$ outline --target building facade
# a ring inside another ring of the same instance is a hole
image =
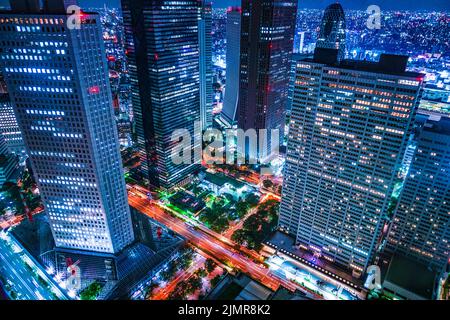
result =
[[[301,247],[314,252],[328,260],[359,273],[363,272],[373,257],[383,228],[388,219],[387,214],[396,185],[399,180],[401,165],[422,91],[422,78],[420,74],[405,72],[407,57],[383,56],[379,63],[367,63],[363,61],[346,61],[329,65],[320,61],[321,55],[317,54],[315,58],[298,61],[288,141],[279,225],[282,230],[294,236]],[[385,66],[400,66],[396,71]]]
[[[316,43],[316,47],[319,48],[338,49],[338,60],[344,59],[346,54],[346,23],[345,14],[341,4],[337,3],[333,3],[326,8],[324,14],[323,18],[320,25],[319,30],[318,38]]]
[[[20,156],[25,157],[25,146],[23,140],[21,131],[18,125],[17,121],[9,95],[10,94],[4,93],[0,93],[0,132],[4,138],[9,151]]]
[[[417,135],[416,146],[408,176],[404,184],[403,191],[399,199],[398,204],[389,233],[386,251],[395,254],[400,254],[416,261],[438,272],[442,272],[448,263],[450,256],[450,185],[449,181],[450,171],[450,118],[442,118],[438,120],[428,120]]]
[[[4,75],[34,173],[50,223],[56,246],[60,248],[82,250],[103,253],[117,253],[134,240],[114,117],[99,15],[95,13],[82,13],[78,28],[69,23],[64,1],[49,1],[43,9],[39,10],[39,1],[29,0],[25,6],[20,6],[20,1],[13,1],[13,11],[1,12],[0,17],[0,66]]]
[[[231,7],[227,9],[226,36],[227,41],[226,54],[226,84],[224,100],[222,112],[222,118],[228,123],[230,127],[234,125],[236,121],[237,110],[239,94],[239,80],[240,58],[240,46],[241,24],[241,9],[238,7]]]
[[[240,70],[239,91],[237,120],[238,128],[245,130],[252,129],[257,129],[280,130],[280,142],[283,136],[285,121],[285,114],[288,101],[289,77],[297,12],[297,0],[268,0],[256,1],[242,0],[241,27]],[[260,158],[259,154],[264,154],[264,150],[258,150],[258,155],[246,154],[249,158]],[[272,143],[269,138],[267,147],[270,151]]]
[[[126,38],[126,48],[130,77],[132,85],[132,98],[137,144],[140,154],[142,175],[152,186],[168,189],[186,180],[198,167],[192,158],[192,164],[175,164],[170,157],[175,145],[171,140],[172,133],[178,129],[187,129],[193,138],[195,122],[200,120],[199,32],[198,27],[201,9],[200,2],[196,0],[178,1],[152,0],[122,0],[122,7]]]
[[[212,6],[211,2],[203,0],[201,6],[199,24],[199,55],[200,63],[199,67],[200,73],[200,114],[202,125],[202,129],[205,130],[212,127],[213,111],[213,81],[212,58]]]
[[[2,187],[5,182],[9,181],[15,177],[17,178],[17,173],[19,161],[17,156],[11,153],[8,148],[7,144],[3,136],[0,133],[0,187]]]

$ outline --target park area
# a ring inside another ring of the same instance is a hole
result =
[[[227,181],[223,181],[216,178],[213,182],[195,182],[182,189],[178,189],[175,193],[166,196],[163,200],[164,204],[171,209],[191,219],[196,220],[215,232],[222,233],[226,231],[229,227],[237,224],[241,219],[245,217],[249,210],[256,207],[260,200],[260,195],[244,185],[239,185],[239,193],[237,189]]]
[[[243,222],[242,227],[237,230],[232,234],[231,239],[238,244],[254,250],[258,251],[262,248],[262,244],[266,237],[272,233],[276,229],[278,218],[279,202],[271,199],[264,202],[257,207],[255,213],[251,215]]]

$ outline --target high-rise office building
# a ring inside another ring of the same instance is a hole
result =
[[[245,130],[250,129],[265,129],[269,130],[276,129],[280,130],[280,141],[283,136],[285,121],[285,113],[288,102],[289,76],[293,46],[294,31],[296,23],[297,9],[297,0],[266,0],[256,1],[242,0],[241,26],[240,71],[238,109],[238,128]],[[259,158],[259,155],[264,155],[264,150],[258,150],[258,155],[252,155],[246,152],[249,158]],[[269,139],[267,147],[270,151],[272,142]]]
[[[10,152],[4,137],[1,133],[0,135],[0,187],[2,187],[5,182],[9,180],[13,177],[17,177],[19,175],[15,174],[18,168],[18,157]]]
[[[0,64],[23,136],[32,167],[50,223],[56,246],[60,248],[82,250],[104,253],[116,253],[131,243],[134,239],[114,118],[99,14],[85,12],[79,16],[79,23],[74,24],[73,16],[66,14],[66,5],[74,1],[46,1],[44,8],[40,9],[38,0],[11,1],[12,11],[0,13]]]
[[[416,146],[408,176],[405,181],[403,190],[398,200],[398,204],[389,233],[386,251],[390,253],[399,254],[417,261],[438,272],[444,271],[450,257],[450,133],[450,119],[443,117],[439,119],[429,119],[420,130],[416,138]]]
[[[323,18],[320,25],[319,30],[318,38],[316,43],[316,47],[319,48],[338,49],[338,59],[341,60],[345,58],[346,50],[346,23],[345,14],[341,4],[335,3],[328,6],[325,10]]]
[[[178,129],[187,129],[194,138],[194,122],[200,121],[199,41],[198,32],[198,23],[201,7],[197,0],[172,1],[158,0],[121,0],[126,37],[126,48],[129,70],[132,86],[132,98],[137,144],[140,153],[142,174],[155,187],[170,188],[186,180],[197,169],[197,164],[175,164],[170,157],[175,146],[171,139],[172,133]]]
[[[294,44],[293,51],[294,55],[296,53],[302,54],[304,49],[305,31],[297,31],[295,36],[294,39]]]
[[[23,141],[22,134],[18,125],[11,101],[8,93],[2,76],[0,73],[0,134],[2,134],[4,138],[9,151],[15,154],[20,156],[25,157],[25,146]]]
[[[241,9],[238,7],[231,7],[227,9],[226,36],[227,41],[226,54],[226,84],[225,93],[222,112],[222,116],[227,123],[231,126],[235,125],[239,94],[239,80],[240,58],[241,19]]]
[[[401,181],[399,172],[416,113],[417,105],[420,100],[423,76],[417,73],[405,72],[407,57],[382,55],[379,63],[345,60],[337,64],[337,50],[325,49],[316,49],[315,58],[302,60],[297,63],[296,78],[289,133],[279,225],[281,229],[295,237],[298,245],[314,252],[335,263],[353,270],[355,274],[363,272],[374,256],[383,227],[389,218],[387,214],[397,185]]]
[[[213,111],[213,81],[212,58],[212,3],[206,0],[202,0],[199,23],[199,55],[200,63],[199,67],[200,73],[200,114],[202,125],[202,129],[204,130],[212,126]]]

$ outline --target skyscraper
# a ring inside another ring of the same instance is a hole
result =
[[[18,125],[11,101],[4,82],[2,75],[0,75],[0,132],[4,137],[8,150],[16,155],[25,156],[25,146],[23,141],[22,134]]]
[[[304,45],[305,33],[307,32],[303,31],[297,31],[297,32],[294,39],[294,44],[293,53],[303,53]]]
[[[202,0],[199,23],[199,43],[200,75],[200,107],[202,127],[204,130],[212,126],[213,111],[212,103],[213,105],[213,83],[212,60],[212,3],[206,0]]]
[[[200,120],[199,40],[198,27],[201,7],[197,0],[177,1],[153,0],[122,0],[122,5],[126,38],[126,46],[132,89],[132,99],[138,148],[140,153],[142,174],[155,187],[170,188],[186,180],[192,172],[196,170],[197,165],[192,160],[192,164],[174,164],[170,156],[174,147],[171,136],[175,129],[187,129],[194,138],[194,122]]]
[[[289,76],[293,46],[294,31],[296,23],[297,5],[297,0],[266,0],[256,1],[242,0],[241,31],[239,95],[238,106],[238,128],[245,130],[250,129],[279,129],[282,137],[284,131],[286,106],[288,102]],[[271,143],[269,139],[267,148],[271,149]],[[259,155],[247,155],[251,158]],[[257,154],[261,154],[262,149]]]
[[[41,11],[38,0],[11,1],[13,10],[0,13],[0,63],[23,136],[32,167],[50,223],[56,247],[106,253],[117,253],[134,240],[118,143],[117,130],[115,125],[99,14],[86,12],[79,16],[81,24],[74,25],[68,20],[74,16],[66,15],[66,6],[70,1],[47,1]]]
[[[421,129],[416,139],[416,146],[408,177],[406,179],[398,204],[389,233],[386,251],[392,253],[406,256],[425,265],[438,272],[442,272],[449,261],[450,253],[450,182],[450,119],[444,117],[439,120],[429,119]]]
[[[319,29],[319,33],[316,45],[317,49],[318,48],[338,49],[338,60],[341,60],[345,58],[346,50],[346,23],[345,14],[341,4],[335,3],[328,6],[325,10]]]
[[[300,246],[359,274],[364,271],[373,258],[383,228],[389,219],[388,210],[392,204],[394,192],[401,181],[400,176],[401,165],[421,94],[423,76],[417,73],[405,72],[407,57],[382,55],[379,63],[345,60],[338,65],[336,61],[330,61],[330,56],[336,58],[336,50],[316,49],[315,58],[302,60],[297,63],[296,79],[288,142],[279,225],[282,230],[294,236]]]
[[[238,7],[231,7],[227,9],[226,36],[227,41],[226,54],[226,87],[222,112],[222,116],[227,123],[231,126],[235,124],[239,93],[239,80],[240,58],[240,48],[241,26],[241,9]]]
[[[9,151],[4,136],[0,133],[0,187],[2,187],[4,183],[13,177],[18,177],[14,174],[18,168],[18,157]]]

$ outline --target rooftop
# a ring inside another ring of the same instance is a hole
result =
[[[351,70],[400,76],[412,78],[416,78],[418,80],[422,80],[425,75],[421,73],[406,71],[406,68],[409,57],[407,56],[401,55],[381,54],[379,62],[377,62],[362,60],[353,60],[349,59],[338,61],[338,50],[336,49],[316,48],[313,58],[306,58],[300,61],[324,64],[328,66]]]
[[[450,118],[442,117],[439,121],[429,120],[426,122],[423,128],[424,131],[429,132],[438,133],[436,134],[450,135]]]
[[[392,259],[386,274],[385,280],[413,293],[428,299],[432,299],[433,295],[436,278],[436,274],[423,265],[403,256],[396,255]]]
[[[234,179],[230,178],[225,175],[221,173],[219,173],[213,174],[209,172],[205,172],[205,179],[210,182],[220,187],[228,183],[229,184],[238,189],[246,185],[244,183]]]

